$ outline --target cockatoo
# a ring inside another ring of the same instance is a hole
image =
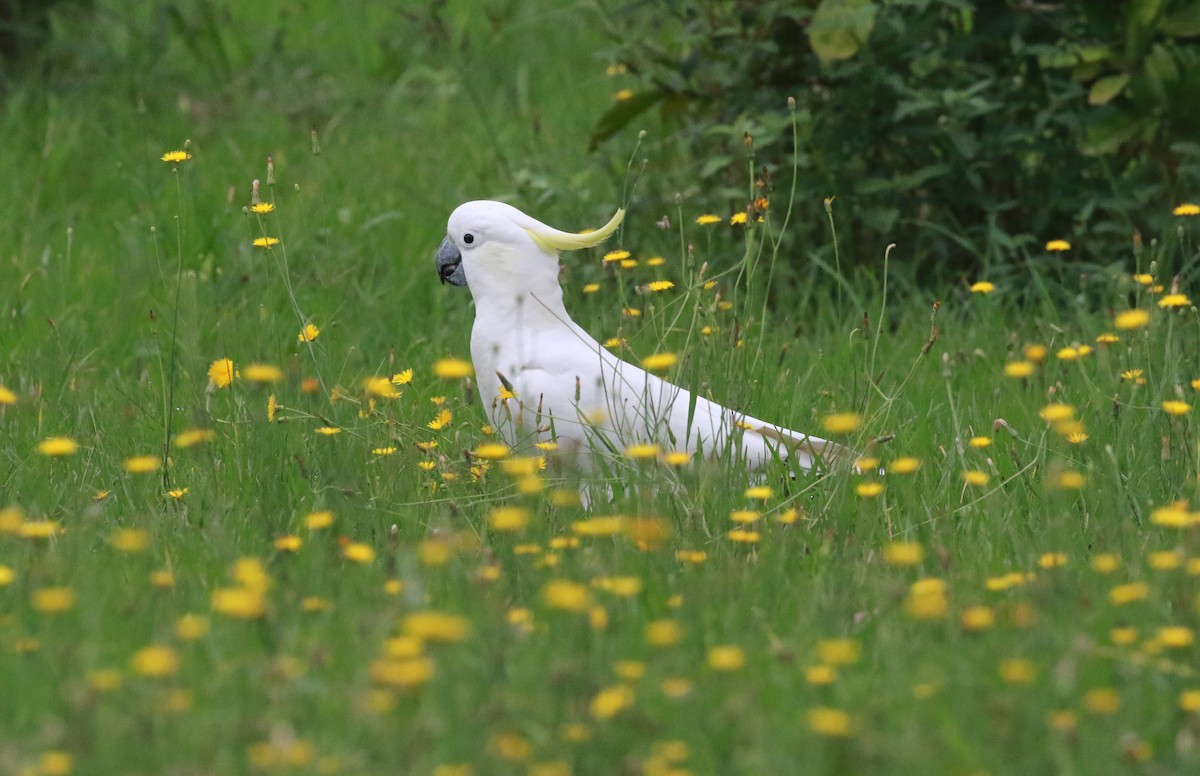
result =
[[[841,445],[753,418],[685,390],[613,355],[574,321],[564,307],[558,252],[595,246],[614,234],[625,216],[620,208],[604,227],[579,235],[554,229],[507,204],[494,201],[470,201],[455,208],[448,221],[447,234],[435,256],[441,282],[469,288],[476,307],[470,347],[480,397],[495,429],[514,447],[538,441],[557,441],[559,454],[586,471],[591,468],[588,455],[618,453],[637,443],[711,457],[735,454],[753,469],[773,459],[789,459],[804,470],[825,467],[850,455]]]

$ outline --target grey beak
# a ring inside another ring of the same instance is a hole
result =
[[[457,286],[467,286],[467,280],[462,264],[462,255],[448,235],[442,242],[436,254],[435,260],[439,277],[443,284],[448,283]]]

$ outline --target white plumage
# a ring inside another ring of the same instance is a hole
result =
[[[739,455],[753,468],[778,456],[806,469],[827,466],[832,459],[846,457],[846,447],[746,416],[691,393],[613,355],[573,321],[565,308],[559,280],[559,252],[597,245],[616,231],[625,213],[619,209],[607,225],[591,233],[573,234],[554,229],[504,203],[473,200],[458,207],[449,218],[447,235],[436,256],[442,282],[468,286],[477,307],[470,347],[480,396],[494,426],[514,448],[532,441],[558,440],[560,455],[587,469],[589,452],[620,451],[634,443],[653,443],[668,449],[713,456]]]

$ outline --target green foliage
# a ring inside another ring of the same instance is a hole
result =
[[[944,274],[1042,256],[1041,247],[1048,239],[1065,238],[1078,246],[1076,258],[1104,263],[1126,256],[1134,230],[1159,231],[1173,205],[1200,190],[1200,147],[1193,138],[1200,119],[1200,16],[1194,3],[1141,0],[1115,7],[1109,2],[1065,3],[831,0],[802,2],[736,1],[719,3],[637,2],[608,6],[607,29],[614,42],[609,56],[628,67],[635,96],[612,107],[597,123],[593,142],[603,142],[660,108],[663,136],[674,135],[697,161],[698,183],[712,203],[738,211],[746,206],[744,130],[754,138],[754,162],[772,174],[790,165],[792,140],[784,103],[793,97],[799,121],[799,202],[806,203],[797,248],[824,243],[819,206],[824,197],[835,196],[855,262],[875,264],[885,245],[896,241],[907,263]]]

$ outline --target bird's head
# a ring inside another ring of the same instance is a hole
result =
[[[557,251],[580,249],[597,245],[615,232],[624,217],[624,210],[619,208],[607,224],[593,232],[567,233],[550,227],[505,203],[481,200],[464,203],[454,210],[448,221],[447,234],[436,254],[437,271],[442,282],[460,286],[491,288],[511,283],[521,288],[543,276],[557,284]]]

